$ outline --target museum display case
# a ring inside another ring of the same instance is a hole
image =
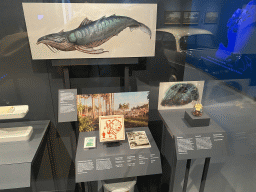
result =
[[[256,137],[255,125],[256,99],[255,58],[256,26],[256,0],[229,1],[223,0],[150,0],[143,1],[50,0],[2,0],[0,4],[0,133],[0,192],[33,191],[75,191],[98,192],[119,190],[141,192],[145,191],[178,192],[230,192],[255,191],[255,187]]]

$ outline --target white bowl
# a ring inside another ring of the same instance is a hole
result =
[[[14,110],[11,110],[11,112],[1,113],[0,116],[0,120],[10,119],[23,118],[24,118],[26,114],[27,114],[29,110],[29,106],[27,105],[18,105],[14,106],[7,106],[10,107],[14,107]],[[2,107],[0,107],[0,111],[1,109],[2,108],[6,108],[6,106]]]

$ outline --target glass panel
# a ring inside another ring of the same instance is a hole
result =
[[[104,16],[108,17],[112,14],[118,15],[118,10],[112,13],[99,11],[100,17],[93,15],[89,17],[88,10],[81,10],[82,15],[79,19],[72,3],[96,3],[120,3],[136,5],[141,3],[152,4],[157,4],[157,31],[156,36],[152,33],[151,38],[144,34],[145,29],[132,32],[128,29],[123,30],[120,36],[127,32],[134,39],[141,35],[152,44],[156,43],[154,57],[140,57],[138,63],[129,65],[100,65],[96,62],[95,66],[87,65],[64,67],[70,70],[71,88],[85,89],[87,94],[98,94],[111,88],[120,92],[125,84],[124,67],[129,70],[130,85],[129,90],[136,91],[151,91],[149,97],[149,124],[155,132],[154,138],[161,138],[157,140],[159,146],[163,143],[161,130],[158,125],[162,123],[157,110],[157,103],[159,82],[180,81],[195,81],[204,80],[205,84],[202,102],[205,111],[229,134],[231,155],[221,160],[217,158],[211,164],[206,183],[205,192],[220,191],[226,192],[255,191],[256,184],[253,180],[256,174],[254,167],[256,160],[256,134],[255,130],[256,96],[256,0],[163,0],[130,1],[84,0],[21,0],[15,1],[1,0],[0,5],[0,106],[21,105],[29,105],[29,111],[22,121],[51,120],[52,143],[49,147],[54,155],[55,163],[53,176],[49,167],[53,160],[49,158],[48,151],[44,151],[44,157],[38,174],[36,186],[38,191],[73,190],[75,183],[75,175],[74,160],[76,148],[76,140],[71,123],[58,124],[58,89],[65,89],[63,77],[63,67],[53,67],[50,60],[33,60],[31,53],[22,4],[23,2],[44,3],[59,3],[62,7],[58,10],[54,4],[50,7],[56,15],[51,21],[56,23],[51,32],[46,30],[45,34],[59,32],[67,21],[78,27],[84,18],[95,21]],[[196,189],[199,185],[194,178],[201,178],[201,174],[197,173],[189,175],[194,182],[191,187]],[[36,16],[37,25],[47,16],[33,10]],[[119,44],[109,41],[105,43],[120,50]],[[177,94],[186,94],[188,89],[178,89]],[[64,32],[75,28],[65,25]],[[99,26],[99,30],[111,23],[107,22]],[[43,32],[43,27],[35,30],[35,34]],[[148,11],[150,17],[146,17],[146,22],[154,18]],[[125,36],[123,43],[129,43],[130,39]],[[177,192],[182,183],[177,183]],[[134,19],[141,20],[134,13]],[[113,34],[113,42],[118,38]],[[60,54],[54,51],[50,53],[54,55]],[[73,55],[74,51],[64,53]],[[193,166],[203,166],[199,163]],[[64,18],[56,22],[59,17]],[[109,101],[104,100],[106,106]],[[53,177],[60,178],[55,181]],[[69,3],[67,6],[61,3]],[[48,51],[48,47],[44,46]]]
[[[204,34],[200,35],[195,35],[182,37],[180,41],[180,45],[182,50],[195,49],[205,48],[209,48],[212,49],[217,48],[217,44],[213,35],[209,35]]]
[[[168,33],[164,33],[163,40],[163,44],[165,48],[176,51],[176,42],[175,38],[172,34]]]
[[[218,47],[216,46],[218,46],[214,36],[212,35],[198,35],[196,36],[197,42],[197,47],[200,48],[209,48],[213,49]]]
[[[158,41],[162,40],[163,34],[162,32],[157,32],[156,35],[156,41]]]

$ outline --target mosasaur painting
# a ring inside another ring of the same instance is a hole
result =
[[[87,3],[83,4],[71,3],[58,4],[38,3],[23,3],[23,6],[30,45],[32,57],[34,59],[57,59],[80,58],[101,58],[124,57],[139,57],[154,56],[155,42],[156,16],[156,5],[152,4],[99,4]]]
[[[195,102],[201,102],[202,98],[204,83],[204,81],[186,81],[182,82],[173,82],[163,83],[165,82],[160,83],[159,90],[158,110],[172,109],[193,108]]]

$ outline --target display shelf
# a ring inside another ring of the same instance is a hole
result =
[[[164,166],[171,167],[171,170],[166,169],[163,173],[163,177],[169,178],[168,184],[170,187],[169,191],[187,191],[189,175],[190,170],[191,162],[200,159],[205,158],[204,169],[203,167],[202,174],[199,192],[203,192],[204,190],[206,180],[211,157],[225,157],[228,155],[228,151],[227,147],[228,141],[226,133],[212,118],[209,125],[210,126],[192,127],[188,124],[184,118],[184,114],[187,109],[177,109],[173,110],[159,110],[160,118],[161,116],[163,122],[162,139],[161,152],[164,157],[164,160],[168,162]],[[182,179],[184,180],[183,186],[179,185]]]
[[[186,109],[178,109],[174,110],[159,110],[159,113],[164,123],[165,128],[163,133],[170,135],[175,142],[175,147],[177,156],[177,160],[193,159],[210,157],[217,156],[225,156],[228,154],[227,149],[227,138],[226,133],[215,121],[211,119],[209,126],[196,127],[192,127],[186,122],[184,118],[184,114]],[[169,152],[170,147],[167,143],[169,142],[167,138],[162,139],[162,151],[163,155],[169,155],[168,150]],[[187,150],[184,149],[187,148]]]
[[[39,148],[43,147],[42,144],[43,139],[46,134],[47,129],[49,124],[49,120],[42,121],[21,122],[9,123],[1,123],[0,128],[8,129],[12,129],[12,127],[33,127],[33,132],[29,141],[11,142],[0,143],[0,190],[5,189],[9,189],[30,187],[31,183],[31,166],[35,157],[37,153],[38,155]]]

